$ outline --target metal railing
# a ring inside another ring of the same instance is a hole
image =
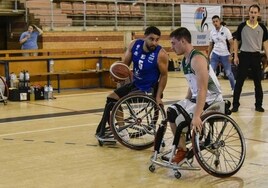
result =
[[[149,25],[164,26],[170,27],[172,29],[181,25],[180,3],[174,2],[167,3],[157,2],[148,2],[144,0],[134,1],[111,0],[99,1],[90,0],[63,1],[72,5],[72,7],[68,14],[61,6],[62,1],[50,0],[50,7],[43,7],[41,12],[37,12],[41,7],[32,8],[27,7],[27,0],[26,3],[26,22],[30,22],[35,19],[39,19],[42,26],[46,26],[53,30],[57,27],[74,27],[78,26],[82,27],[82,30],[86,30],[91,27],[108,26],[112,26],[116,30],[120,30],[120,27],[139,26],[144,28]],[[229,26],[237,26],[241,21],[245,20],[245,9],[247,13],[247,5],[233,5],[223,4],[221,16],[227,24]],[[232,7],[236,6],[241,8],[241,12],[240,15],[232,16],[234,15],[224,15],[224,7],[228,7]],[[94,8],[89,9],[89,4],[99,4],[107,5],[107,13],[100,14],[98,8],[92,9]],[[131,9],[126,14],[122,14],[122,9],[123,5],[128,5],[125,7],[136,7],[141,13],[136,15],[132,14]],[[266,20],[266,7],[261,7],[263,14],[263,19]],[[81,8],[74,8],[78,3]],[[201,7],[207,4],[200,4]],[[114,7],[112,11],[110,7]],[[95,11],[97,13],[91,13]]]

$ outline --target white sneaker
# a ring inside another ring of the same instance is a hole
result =
[[[267,73],[268,71],[268,66],[267,66],[264,71],[264,73]]]
[[[129,134],[127,130],[125,129],[121,131],[120,130],[119,135],[123,140],[128,141],[130,140]]]

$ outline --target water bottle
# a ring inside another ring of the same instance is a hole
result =
[[[19,74],[19,88],[24,88],[24,71],[21,71]]]
[[[52,85],[49,85],[48,90],[48,99],[53,99],[53,89]]]
[[[16,79],[16,74],[12,72],[10,75],[10,87],[13,88],[15,87],[15,83],[17,78]]]
[[[29,87],[30,75],[28,71],[25,71],[25,85],[23,86],[28,87]]]
[[[24,74],[22,70],[19,74],[19,79],[20,81],[24,81]]]
[[[31,88],[30,99],[30,101],[34,101],[35,99],[35,89],[32,85],[30,88]]]
[[[55,60],[51,59],[49,61],[49,72],[52,73],[54,72],[54,61]]]
[[[25,71],[25,81],[29,81],[30,79],[30,75],[28,71]]]
[[[46,84],[44,87],[44,99],[46,99],[47,101],[48,97],[48,86]]]
[[[100,63],[98,61],[96,64],[96,70],[97,72],[100,71]]]

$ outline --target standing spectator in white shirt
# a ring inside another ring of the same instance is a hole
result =
[[[233,39],[232,34],[229,29],[225,26],[224,27],[221,23],[220,17],[217,15],[212,16],[212,21],[215,28],[211,30],[209,39],[208,56],[209,60],[210,58],[210,63],[214,71],[216,72],[217,67],[219,63],[221,63],[224,69],[225,73],[228,78],[229,79],[232,91],[234,90],[235,84],[235,80],[231,67],[232,58],[233,46]],[[229,42],[229,47],[228,45]]]

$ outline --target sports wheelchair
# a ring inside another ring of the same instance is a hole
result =
[[[154,153],[150,160],[152,164],[148,167],[151,172],[155,171],[157,165],[163,167],[169,168],[174,170],[174,175],[178,180],[181,176],[180,170],[200,170],[199,166],[194,168],[193,164],[194,156],[203,170],[212,175],[218,177],[228,177],[234,175],[241,167],[244,161],[246,153],[246,146],[242,132],[236,122],[229,116],[231,114],[230,109],[230,101],[224,101],[215,103],[208,107],[203,113],[201,117],[202,121],[202,129],[201,133],[190,130],[191,117],[183,108],[179,108],[180,113],[183,115],[184,119],[177,128],[174,137],[172,132],[167,127],[167,122],[163,120],[156,133],[154,148]],[[181,134],[185,133],[188,151],[185,158],[177,164],[172,162],[172,159],[175,154]],[[188,131],[184,133],[183,132],[184,127],[188,127]]]
[[[7,105],[7,103],[9,91],[8,84],[7,86],[6,79],[4,77],[0,76],[0,101],[4,103],[4,105]]]
[[[100,146],[107,144],[115,144],[117,141],[123,145],[131,149],[137,150],[141,150],[149,148],[153,146],[155,138],[156,130],[160,125],[166,118],[166,114],[164,108],[156,103],[155,99],[152,95],[141,92],[133,92],[123,97],[116,102],[111,112],[110,117],[109,125],[105,129],[105,134],[104,138],[97,138]]]

